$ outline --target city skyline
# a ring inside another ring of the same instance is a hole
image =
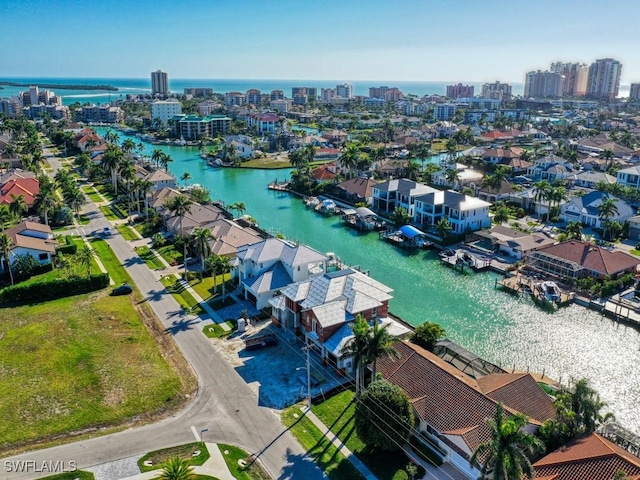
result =
[[[588,63],[611,56],[622,63],[621,84],[640,82],[640,66],[632,37],[640,4],[631,0],[612,0],[604,10],[596,0],[565,1],[542,0],[533,7],[524,3],[495,0],[491,9],[470,0],[461,2],[406,0],[395,5],[396,18],[383,0],[342,2],[327,0],[310,6],[287,0],[272,4],[262,0],[191,2],[178,8],[166,0],[130,2],[118,0],[104,4],[92,4],[90,11],[79,0],[61,0],[53,4],[44,0],[4,0],[3,10],[6,21],[0,34],[2,43],[21,46],[3,51],[3,72],[4,76],[142,78],[159,69],[176,78],[343,79],[347,81],[369,81],[523,82],[527,71],[548,69],[552,61]]]

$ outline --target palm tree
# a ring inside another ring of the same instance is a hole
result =
[[[190,173],[189,172],[184,172],[181,176],[180,178],[184,183],[185,188],[187,185],[188,180],[192,178]]]
[[[117,171],[122,162],[123,158],[123,152],[119,146],[110,144],[108,145],[106,150],[102,157],[101,166],[107,170],[109,170],[111,174],[114,195],[117,195]]]
[[[11,267],[10,257],[13,245],[12,241],[6,234],[2,233],[0,236],[0,257],[5,263],[8,269],[10,276],[12,286],[14,283],[13,275]]]
[[[139,193],[138,198],[140,194],[144,197],[145,212],[148,219],[148,194],[154,186],[153,182],[146,180],[140,180],[137,185]]]
[[[122,143],[121,147],[124,153],[130,155],[132,151],[136,149],[136,144],[134,140],[130,138],[128,138]]]
[[[581,222],[577,221],[569,221],[565,229],[566,234],[568,239],[573,239],[582,240],[583,231],[583,227]]]
[[[154,149],[151,156],[151,161],[155,162],[156,170],[159,166],[160,160],[161,160],[164,153],[162,150],[158,149]]]
[[[600,156],[603,159],[608,161],[607,170],[613,166],[614,156],[614,155],[613,151],[609,149],[605,149]]]
[[[5,224],[9,222],[14,218],[13,214],[9,208],[9,206],[5,204],[1,204],[3,205],[0,205],[0,231],[4,231],[5,227]]]
[[[534,470],[526,454],[541,450],[544,445],[535,437],[526,433],[523,428],[527,425],[527,418],[520,413],[505,419],[504,409],[501,401],[497,406],[495,415],[493,420],[488,420],[487,423],[491,431],[491,440],[480,444],[476,449],[471,458],[471,464],[482,459],[481,473],[485,479],[489,471],[494,471],[489,478],[496,480],[521,480],[525,476],[529,479],[534,478]]]
[[[172,157],[169,154],[163,153],[161,157],[160,162],[163,167],[166,170],[164,171],[168,171],[168,164],[173,161]]]
[[[11,201],[9,204],[9,209],[11,213],[19,218],[21,218],[23,214],[28,211],[28,207],[26,203],[24,194],[17,195],[11,194]]]
[[[533,184],[535,194],[533,199],[537,202],[542,201],[550,201],[550,195],[552,187],[548,181],[543,179]]]
[[[49,211],[55,209],[58,204],[58,202],[52,190],[44,189],[41,188],[40,192],[36,195],[36,205],[38,212],[43,214],[46,225],[49,225],[48,216]]]
[[[369,333],[368,340],[367,355],[368,353],[367,363],[371,363],[372,367],[372,381],[375,381],[377,376],[377,359],[382,356],[386,356],[392,359],[398,358],[398,352],[392,347],[393,341],[393,336],[387,331],[388,324],[381,328],[379,324],[374,318],[373,326]]]
[[[65,193],[65,200],[69,206],[73,209],[78,219],[80,215],[80,209],[85,202],[85,197],[83,193],[78,187]]]
[[[93,258],[95,254],[94,250],[87,245],[85,245],[78,250],[75,256],[79,264],[87,269],[87,276],[90,276],[91,272],[91,263]]]
[[[608,224],[611,219],[616,216],[620,214],[617,205],[617,199],[610,197],[605,197],[603,194],[603,200],[601,204],[597,207],[598,213],[598,217],[601,221],[603,225],[603,239],[606,239],[606,236]]]
[[[198,255],[201,259],[201,265],[203,272],[205,269],[205,263],[207,258],[211,252],[211,248],[208,242],[212,237],[211,232],[208,228],[202,228],[198,227],[193,230],[191,237],[193,243],[196,251]]]
[[[183,195],[179,195],[170,199],[166,202],[165,207],[180,219],[180,236],[184,236],[183,227],[183,219],[190,210],[193,203],[190,199]],[[187,275],[186,252],[187,242],[183,242],[183,255],[184,271],[185,279]]]
[[[436,230],[443,241],[448,236],[448,232],[452,229],[452,227],[448,219],[448,218],[445,217],[438,221],[435,225]]]
[[[368,339],[369,329],[370,328],[365,318],[358,314],[351,326],[353,334],[353,338],[346,346],[343,350],[343,354],[349,356],[353,356],[356,378],[356,388],[355,397],[358,398],[364,389],[364,371],[368,357],[368,347],[369,343]]]
[[[493,217],[493,222],[499,225],[504,223],[509,220],[509,211],[507,207],[501,202],[497,206]]]
[[[454,168],[450,168],[445,171],[445,179],[451,184],[451,188],[455,190],[456,184],[459,183],[459,172],[455,166],[454,164]]]
[[[197,477],[192,466],[185,460],[176,456],[164,463],[161,473],[153,479],[160,480],[195,480]]]

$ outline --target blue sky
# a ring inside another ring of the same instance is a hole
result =
[[[614,57],[623,63],[622,83],[640,82],[640,0],[400,0],[393,2],[389,0],[190,0],[0,0],[0,76],[96,77],[148,77],[151,70],[162,69],[175,78],[242,78],[431,81],[500,81],[523,82],[526,70],[545,69],[555,60],[591,63],[597,58]]]

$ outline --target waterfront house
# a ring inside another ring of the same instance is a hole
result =
[[[328,182],[334,179],[339,172],[339,168],[335,162],[325,164],[321,165],[311,170],[310,174],[311,178],[318,182]]]
[[[636,240],[636,241],[640,240],[640,214],[632,217],[627,220],[629,227],[628,238],[632,240]]]
[[[17,225],[4,231],[12,243],[10,258],[12,263],[18,255],[29,255],[35,259],[39,264],[44,264],[51,263],[57,243],[49,226],[43,224],[27,221],[23,221]],[[5,262],[0,262],[0,272],[5,268]]]
[[[12,203],[13,199],[23,195],[26,204],[29,209],[33,208],[37,197],[40,191],[39,182],[36,178],[23,175],[14,170],[13,172],[0,176],[0,205],[4,204],[8,205]]]
[[[517,193],[513,184],[506,180],[502,180],[499,189],[494,189],[481,184],[476,189],[476,196],[481,199],[493,203],[508,200],[512,194]]]
[[[468,243],[485,240],[491,243],[490,250],[512,257],[518,260],[522,259],[528,253],[554,244],[556,241],[545,234],[541,232],[527,233],[516,230],[501,225],[497,225],[488,230],[473,232],[467,239]]]
[[[272,113],[252,113],[247,116],[245,121],[248,127],[253,128],[258,134],[275,134],[279,125],[280,125],[281,120],[279,116]]]
[[[295,335],[302,338],[318,352],[323,360],[341,373],[351,374],[355,368],[352,357],[344,352],[345,347],[350,343],[353,337],[351,325],[358,314],[371,322],[376,322],[382,327],[388,325],[389,333],[394,336],[408,335],[409,330],[388,318],[388,303],[391,298],[392,289],[361,272],[351,269],[344,269],[317,276],[301,282],[294,283],[280,290],[281,295],[269,300],[272,307],[272,322]]]
[[[369,177],[358,176],[335,185],[328,185],[327,188],[326,193],[333,195],[349,203],[354,204],[362,202],[366,203],[368,206],[372,204],[372,195],[373,187],[379,183]]]
[[[476,379],[464,373],[434,354],[416,345],[406,342],[396,342],[393,346],[398,358],[383,356],[378,359],[378,370],[385,379],[402,388],[407,394],[414,411],[421,434],[431,443],[436,445],[444,460],[449,462],[471,479],[479,478],[479,471],[476,465],[470,464],[469,460],[478,445],[491,439],[491,432],[486,420],[494,417],[498,403],[503,402],[506,418],[521,412],[529,418],[524,430],[528,433],[534,433],[547,419],[554,418],[555,412],[552,399],[543,391],[532,376],[527,373],[493,373]]]
[[[316,275],[320,275],[326,272],[326,267],[329,257],[305,245],[296,245],[277,238],[271,238],[238,248],[237,257],[233,264],[233,275],[238,277],[245,299],[255,304],[258,309],[264,308],[269,300],[280,289],[294,282],[302,281]]]
[[[332,144],[332,145],[336,147],[340,146],[346,142],[348,135],[345,131],[334,129],[332,130],[327,130],[322,132],[322,137]]]
[[[414,215],[414,207],[416,198],[426,194],[438,192],[435,188],[407,179],[393,179],[373,186],[372,191],[373,200],[372,205],[374,210],[384,215],[391,215],[397,207],[403,207],[412,218]]]
[[[573,167],[570,162],[554,154],[549,154],[535,160],[533,165],[528,170],[528,174],[534,181],[545,180],[552,182],[556,180],[563,180],[568,177],[573,173]]]
[[[609,221],[617,220],[623,223],[635,214],[634,209],[626,202],[613,196],[608,193],[599,191],[593,191],[584,195],[575,197],[561,206],[560,217],[566,221],[577,221],[587,226],[594,228],[603,228],[603,221],[600,217],[600,212],[598,208],[606,199],[614,199],[618,213],[610,218]]]
[[[226,144],[230,146],[235,150],[235,154],[238,158],[243,159],[253,158],[254,152],[253,148],[247,143],[237,140],[233,139],[227,141]]]
[[[635,274],[640,264],[640,259],[620,251],[610,251],[590,243],[576,240],[570,240],[533,251],[526,255],[526,262],[528,267],[558,278],[563,281],[572,282],[579,278],[590,276],[600,279],[608,278],[615,279],[622,275],[629,273]]]
[[[510,162],[513,158],[519,158],[522,153],[522,149],[515,147],[506,149],[504,148],[492,148],[488,149],[484,152],[482,156],[482,160],[486,163],[493,164],[501,164]]]
[[[443,191],[432,189],[434,191],[415,197],[415,211],[413,215],[413,223],[426,229],[433,229],[438,222],[445,218],[449,220],[452,234],[462,234],[491,226],[491,220],[489,214],[490,203],[480,199],[450,190]]]
[[[214,204],[203,205],[195,203],[190,206],[188,211],[182,219],[164,207],[161,212],[167,231],[173,235],[187,237],[192,233],[194,229],[223,218],[228,218],[229,214],[222,208]],[[179,229],[182,225],[182,230]]]
[[[535,479],[542,480],[613,480],[618,472],[624,472],[624,480],[640,480],[640,459],[597,433],[591,433],[578,438],[534,463]]]
[[[586,170],[575,175],[569,177],[569,180],[577,187],[581,187],[593,189],[599,184],[612,185],[616,183],[616,177],[613,176],[606,173],[592,170]]]
[[[232,259],[236,257],[239,248],[246,245],[254,244],[263,240],[261,233],[250,227],[242,227],[235,222],[227,218],[221,218],[212,222],[201,225],[201,228],[206,228],[210,230],[211,238],[208,242],[212,254],[226,257]]]
[[[475,188],[482,183],[483,175],[481,172],[474,170],[463,164],[457,163],[450,167],[456,169],[458,173],[454,185],[447,177],[448,169],[444,169],[437,171],[432,174],[432,181],[434,185],[443,186],[452,188],[468,186]]]

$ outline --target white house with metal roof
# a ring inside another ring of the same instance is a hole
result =
[[[436,191],[415,198],[415,213],[413,217],[414,224],[427,228],[432,228],[441,220],[445,218],[450,222],[452,233],[459,234],[491,227],[491,221],[489,214],[490,203],[481,199],[450,190],[443,191],[435,190]]]
[[[329,257],[305,245],[296,245],[277,238],[270,238],[257,243],[242,246],[238,249],[237,256],[233,264],[234,274],[238,276],[241,285],[246,299],[256,304],[257,309],[264,308],[271,297],[280,289],[292,283],[302,281],[314,276],[324,274]]]
[[[372,203],[373,209],[383,214],[391,214],[398,207],[402,207],[407,210],[410,216],[414,216],[414,206],[416,197],[437,191],[432,187],[407,179],[393,179],[372,187]]]

